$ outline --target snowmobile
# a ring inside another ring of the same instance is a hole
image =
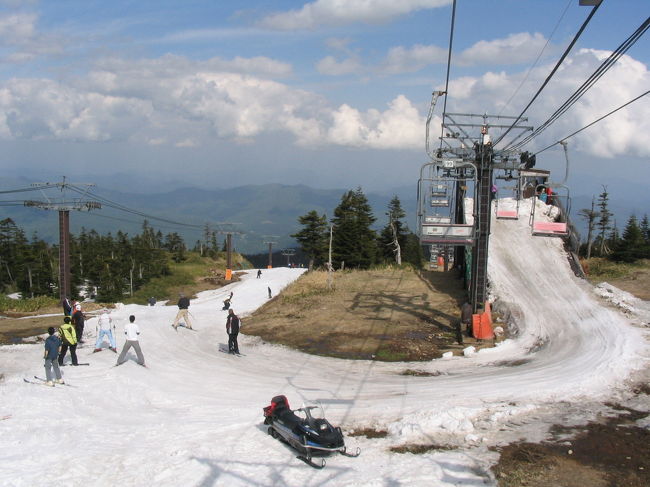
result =
[[[358,447],[354,453],[349,453],[346,448],[341,428],[332,426],[324,417],[321,405],[314,405],[304,406],[295,410],[291,410],[286,396],[280,395],[272,398],[270,405],[263,408],[264,414],[264,424],[268,426],[268,434],[287,443],[301,454],[297,458],[315,468],[323,468],[326,462],[322,457],[318,463],[312,459],[314,455],[327,455],[336,452],[346,456],[355,457],[361,453]]]

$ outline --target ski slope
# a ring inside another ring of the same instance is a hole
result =
[[[140,367],[132,360],[114,369],[116,355],[107,350],[93,355],[95,318],[85,326],[94,333],[78,353],[80,362],[90,362],[89,367],[63,367],[68,386],[51,388],[24,383],[23,377],[42,376],[42,344],[0,347],[0,417],[12,415],[0,423],[0,485],[21,486],[50,485],[54,482],[74,486],[213,486],[423,486],[482,485],[494,483],[487,470],[497,455],[484,448],[506,423],[562,404],[604,400],[614,395],[633,371],[648,365],[648,338],[622,315],[603,306],[589,285],[573,276],[559,239],[530,236],[527,201],[522,203],[520,220],[494,220],[490,244],[489,274],[493,296],[509,304],[521,330],[517,337],[472,356],[421,363],[386,364],[367,361],[350,361],[312,356],[240,335],[241,358],[217,351],[227,340],[222,300],[233,290],[232,308],[242,317],[242,333],[246,333],[246,316],[267,301],[267,285],[275,294],[301,274],[302,270],[281,268],[263,271],[261,280],[251,270],[241,281],[217,290],[200,293],[190,306],[196,332],[170,326],[178,308],[174,306],[120,306],[111,314],[118,326],[118,348],[123,342],[121,330],[132,313],[141,329],[141,344],[148,368]],[[347,429],[370,427],[388,431],[387,438],[347,437],[346,445],[363,450],[359,458],[330,457],[324,470],[315,470],[295,459],[295,452],[267,435],[262,422],[262,408],[276,394],[285,394],[294,408],[307,400],[321,400],[329,420]],[[460,449],[416,455],[391,453],[388,448],[408,443],[457,444]],[[400,375],[406,368],[438,373],[430,378]]]

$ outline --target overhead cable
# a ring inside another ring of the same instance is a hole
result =
[[[444,96],[442,118],[443,123],[441,125],[440,149],[442,149],[444,130],[444,121],[445,117],[448,93],[449,82],[451,61],[452,53],[454,30],[455,23],[456,1],[457,0],[453,0],[450,33],[448,53],[447,68]]]
[[[540,51],[537,57],[531,66],[530,66],[521,82],[507,101],[503,106],[499,113],[500,116],[504,109],[505,110],[527,80],[532,70],[537,64],[547,47],[564,17],[569,7],[574,0],[568,0],[567,4],[565,8],[552,31],[543,47]]]
[[[570,138],[604,119],[622,109],[650,93],[650,89],[642,94],[604,115],[578,130],[569,135],[565,137],[560,141],[554,143],[535,153],[535,155],[545,151],[553,146],[563,142]]]
[[[635,31],[619,46],[610,55],[574,93],[542,124],[539,127],[516,144],[512,142],[505,148],[517,149],[521,147],[537,136],[547,128],[562,115],[586,93],[618,60],[650,27],[650,16]]]
[[[560,58],[551,72],[546,78],[541,86],[527,105],[508,129],[494,141],[493,146],[495,146],[513,129],[528,109],[538,97],[554,75],[579,38],[594,15],[602,3],[602,2],[593,7],[590,13]]]

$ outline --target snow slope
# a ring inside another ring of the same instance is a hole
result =
[[[510,305],[521,329],[519,335],[496,348],[470,356],[424,363],[396,364],[342,360],[307,355],[240,335],[240,348],[246,356],[236,357],[217,351],[227,340],[221,301],[233,290],[233,310],[243,318],[242,333],[246,332],[246,316],[267,300],[267,285],[276,293],[301,274],[302,269],[266,269],[258,280],[252,270],[243,280],[216,291],[202,292],[190,305],[197,332],[171,328],[176,306],[120,306],[112,315],[120,330],[133,313],[142,331],[141,344],[149,368],[142,368],[132,361],[114,369],[116,355],[109,351],[92,354],[94,335],[79,352],[80,361],[92,363],[87,367],[64,367],[65,380],[76,387],[58,386],[54,389],[24,383],[23,378],[42,374],[42,345],[0,346],[0,370],[5,379],[0,385],[0,416],[12,415],[0,423],[0,485],[23,486],[48,485],[55,481],[66,485],[253,486],[376,486],[483,485],[494,482],[486,471],[497,456],[483,446],[510,422],[553,409],[559,403],[602,400],[614,394],[631,372],[648,364],[647,338],[623,316],[603,306],[589,285],[572,276],[559,239],[531,236],[527,223],[530,202],[523,202],[520,220],[493,220],[489,272],[492,294]],[[294,451],[268,436],[262,424],[262,408],[276,394],[285,394],[294,408],[305,400],[321,400],[329,420],[348,429],[371,427],[388,430],[387,438],[347,437],[346,445],[363,449],[360,458],[331,457],[325,469],[317,471],[296,460]],[[389,447],[413,442],[460,445],[460,449],[419,455],[390,453]],[[429,378],[400,375],[408,367],[440,374]],[[93,330],[95,321],[90,319],[86,329]]]

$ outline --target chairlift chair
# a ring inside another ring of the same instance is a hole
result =
[[[541,185],[536,188],[536,195],[532,197],[531,211],[529,223],[531,227],[532,235],[537,236],[564,237],[569,235],[568,215],[570,211],[570,197],[568,187],[564,185],[550,183],[545,186],[552,189],[551,201],[547,201],[547,205],[559,208],[561,217],[562,215],[565,221],[555,222],[549,222],[535,219],[537,208],[537,192]]]

